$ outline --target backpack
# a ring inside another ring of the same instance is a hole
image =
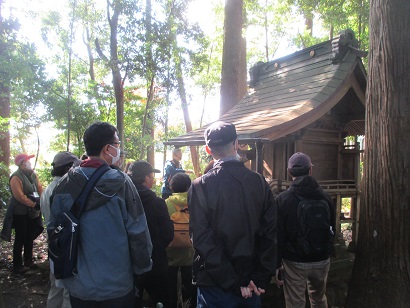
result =
[[[104,164],[95,170],[80,194],[69,209],[59,212],[54,219],[53,226],[48,226],[48,253],[49,257],[53,262],[53,271],[56,279],[63,279],[68,278],[77,274],[77,261],[79,237],[79,220],[91,193],[99,178],[107,171],[111,168],[106,164]]]
[[[174,204],[176,211],[169,218],[173,221],[174,227],[174,237],[168,247],[181,248],[191,248],[192,244],[189,233],[189,211],[188,207],[180,208]]]
[[[297,208],[298,230],[298,234],[296,244],[298,252],[304,256],[310,258],[320,257],[324,255],[330,254],[333,238],[333,233],[331,227],[331,219],[329,205],[326,200],[322,199],[323,200],[304,199],[299,196],[298,197],[300,201]]]

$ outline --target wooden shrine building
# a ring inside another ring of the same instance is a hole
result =
[[[358,219],[360,180],[360,146],[357,137],[365,135],[365,104],[366,72],[360,58],[367,54],[359,49],[353,31],[345,30],[333,39],[310,47],[267,63],[260,62],[250,69],[249,93],[230,110],[218,119],[235,124],[237,130],[239,143],[244,146],[243,154],[250,158],[249,168],[264,174],[275,193],[290,187],[291,179],[287,173],[287,160],[295,152],[301,151],[309,155],[314,165],[313,174],[320,184],[333,198],[337,206],[338,234],[340,234],[340,218],[344,219],[341,209],[342,198],[351,198],[351,211],[346,220],[352,223],[353,240],[355,244]],[[166,144],[178,146],[204,145],[203,133],[207,126],[169,140]]]

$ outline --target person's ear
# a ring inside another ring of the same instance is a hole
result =
[[[234,143],[234,148],[236,152],[239,148],[239,143],[237,138]]]
[[[310,177],[312,174],[312,167],[310,167],[309,172]]]
[[[210,148],[206,145],[206,148],[205,148],[208,155],[212,155],[212,152]]]

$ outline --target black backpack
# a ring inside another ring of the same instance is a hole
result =
[[[327,201],[323,199],[319,200],[309,199],[305,199],[299,196],[297,196],[300,200],[297,208],[298,230],[298,234],[296,244],[297,251],[306,258],[312,258],[325,256],[330,254],[333,240],[333,232],[331,228],[331,218],[329,205]]]
[[[94,187],[102,175],[106,172],[111,169],[107,164],[104,164],[96,169],[87,182],[82,191],[69,210],[60,212],[55,218],[54,225],[48,228],[48,246],[49,257],[53,262],[53,271],[56,279],[63,279],[68,278],[77,274],[77,261],[79,237],[79,221],[82,213]]]

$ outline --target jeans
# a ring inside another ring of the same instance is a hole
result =
[[[203,308],[207,307],[212,308],[240,308],[242,307],[257,308],[261,306],[261,302],[260,297],[255,294],[250,298],[245,299],[241,296],[231,292],[227,292],[220,288],[216,287],[198,287],[197,298],[197,308]]]
[[[70,300],[72,308],[133,308],[134,304],[135,291],[133,288],[127,295],[120,297],[112,299],[101,301],[87,300],[83,300],[74,297],[70,295]]]

